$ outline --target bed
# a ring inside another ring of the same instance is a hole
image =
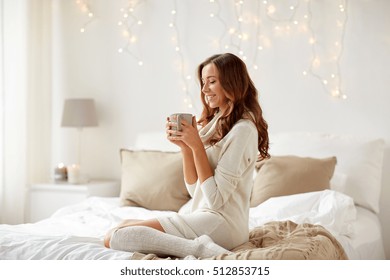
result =
[[[231,253],[218,255],[208,258],[221,260],[286,259],[330,259],[334,260],[353,259],[385,259],[381,226],[378,218],[384,143],[382,139],[366,139],[349,136],[317,133],[282,133],[270,135],[272,159],[257,163],[254,179],[249,222],[250,236],[249,241],[233,249]],[[185,190],[181,175],[180,153],[157,132],[140,135],[134,148],[120,149],[121,173],[121,194],[117,197],[90,197],[81,203],[61,208],[49,218],[35,223],[14,225],[0,224],[0,259],[67,259],[82,260],[86,259],[137,260],[175,259],[175,255],[170,257],[108,249],[103,246],[104,233],[124,219],[146,219],[178,211],[185,213],[190,208],[191,200]],[[192,255],[185,259],[197,259]]]

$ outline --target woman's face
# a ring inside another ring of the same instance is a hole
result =
[[[202,91],[205,96],[206,103],[212,108],[219,108],[223,112],[227,107],[227,102],[228,100],[225,95],[224,90],[220,84],[219,75],[218,71],[216,67],[213,63],[211,63],[204,66],[202,70],[202,82],[203,84]]]

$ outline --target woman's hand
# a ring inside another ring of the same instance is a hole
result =
[[[180,147],[182,150],[189,149],[187,145],[183,142],[175,137],[174,134],[178,133],[177,132],[177,123],[175,122],[171,122],[169,118],[170,117],[167,117],[166,128],[167,139],[172,143]]]
[[[203,144],[200,138],[196,124],[196,120],[194,116],[192,119],[192,124],[190,124],[184,120],[182,120],[181,125],[182,130],[180,131],[173,130],[172,127],[177,127],[177,123],[173,122],[167,122],[167,129],[168,139],[173,143],[179,145],[183,149],[189,148],[194,151],[199,148],[203,148]]]
[[[192,184],[199,180],[201,184],[209,177],[213,176],[213,172],[210,165],[203,143],[199,135],[198,131],[195,117],[192,118],[192,124],[190,124],[184,120],[181,123],[182,131],[177,131],[171,128],[177,126],[177,123],[171,122],[167,118],[167,137],[171,142],[176,144],[180,146],[183,156],[183,168],[184,178],[187,183]]]

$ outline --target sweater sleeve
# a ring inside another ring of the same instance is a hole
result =
[[[196,182],[192,184],[188,184],[186,181],[185,184],[187,190],[191,197],[193,197],[195,191],[196,185],[197,187],[197,182]]]
[[[244,121],[235,125],[227,136],[226,134],[227,139],[223,139],[222,148],[218,162],[214,172],[214,175],[203,182],[200,186],[206,200],[209,208],[216,210],[225,204],[236,189],[242,176],[247,169],[255,163],[257,155],[257,143],[258,139],[257,135],[257,131],[254,125],[248,121]]]

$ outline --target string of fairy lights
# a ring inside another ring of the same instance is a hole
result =
[[[143,61],[138,53],[136,49],[136,44],[138,40],[138,35],[140,32],[140,27],[143,23],[141,16],[138,15],[138,11],[142,11],[142,4],[144,4],[144,1],[129,1],[126,7],[120,9],[121,17],[118,21],[117,24],[121,31],[122,35],[124,39],[124,45],[117,49],[119,53],[126,53],[133,57],[139,66],[143,66]]]
[[[91,9],[91,7],[88,0],[76,0],[76,3],[81,12],[86,16],[86,19],[83,24],[80,28],[80,32],[83,33],[84,33],[86,29],[95,19],[94,14]]]
[[[191,75],[186,73],[185,60],[184,55],[182,49],[182,43],[180,34],[178,26],[177,16],[178,12],[178,0],[173,0],[173,7],[171,11],[171,21],[168,26],[173,30],[172,42],[174,50],[177,55],[179,61],[177,67],[180,72],[181,81],[181,85],[182,91],[184,95],[183,101],[186,107],[190,109],[194,107],[194,103],[191,95],[189,91],[190,83],[192,79]]]
[[[336,20],[328,23],[334,37],[325,39],[319,28],[315,26],[314,13],[315,5],[319,1],[311,0],[290,0],[286,1],[274,0],[204,0],[209,2],[208,16],[213,19],[220,33],[215,36],[212,43],[221,52],[226,51],[236,53],[255,71],[259,69],[259,61],[264,50],[272,50],[273,45],[280,36],[291,36],[297,34],[306,36],[310,51],[309,65],[301,71],[303,77],[312,77],[320,83],[325,93],[337,99],[346,99],[347,97],[342,88],[343,87],[340,63],[344,50],[344,43],[348,13],[348,0],[339,0],[325,3],[331,8]],[[144,63],[137,50],[138,37],[143,23],[142,17],[146,10],[145,0],[129,0],[126,7],[120,9],[120,18],[117,23],[124,41],[123,45],[118,48],[118,52],[130,55],[136,62],[141,67]],[[182,5],[183,1],[171,0],[171,8],[167,5],[170,16],[170,21],[167,25],[172,31],[171,41],[176,58],[174,63],[180,73],[181,87],[183,94],[183,101],[188,108],[192,108],[194,103],[189,89],[193,78],[186,72],[187,61],[183,52],[186,47],[182,40],[178,20],[178,4]],[[83,34],[95,18],[90,2],[86,0],[76,0],[77,5],[86,18],[80,30]],[[232,11],[231,16],[227,16],[227,10]],[[229,2],[229,7],[225,6]],[[326,52],[322,50],[326,47]]]
[[[309,42],[312,47],[312,54],[313,56],[312,61],[307,71],[302,71],[305,76],[309,73],[309,74],[317,79],[322,85],[325,91],[329,93],[336,98],[346,99],[347,95],[342,90],[342,85],[340,63],[344,48],[344,42],[346,26],[348,20],[348,16],[346,12],[347,6],[347,0],[344,1],[338,5],[339,13],[343,18],[336,20],[336,29],[338,29],[340,34],[339,39],[334,41],[332,45],[330,57],[328,59],[328,65],[327,69],[334,68],[328,73],[324,74],[320,74],[321,66],[327,59],[320,59],[316,37],[316,33],[310,23],[313,17],[312,12],[312,3],[308,1],[308,14],[310,39]]]

